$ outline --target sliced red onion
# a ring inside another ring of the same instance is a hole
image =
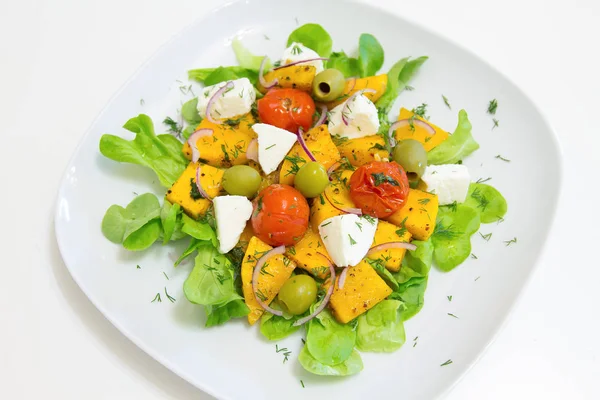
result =
[[[347,272],[349,268],[349,265],[348,267],[344,267],[342,271],[338,280],[338,289],[343,289],[345,282],[347,274]]]
[[[338,210],[345,213],[358,215],[362,215],[362,210],[359,208],[345,208],[339,207],[332,201],[331,200],[327,194],[327,191],[324,192],[325,196],[331,205]]]
[[[359,90],[352,94],[346,101],[342,109],[342,120],[346,126],[349,125],[349,121],[350,121],[347,117],[349,103],[358,95],[361,95],[365,93],[376,93],[376,90],[368,88],[366,89]]]
[[[313,126],[314,127],[316,127],[322,125],[325,121],[327,117],[327,112],[328,110],[326,105],[322,104],[319,105],[319,106],[321,110],[321,113],[319,118]]]
[[[390,145],[392,148],[395,144],[394,132],[398,129],[402,127],[407,126],[411,124],[421,127],[425,129],[429,135],[435,135],[436,133],[435,129],[425,121],[415,118],[410,118],[406,119],[403,119],[395,122],[391,125],[389,129],[388,134]]]
[[[331,280],[331,284],[328,289],[327,293],[321,304],[317,307],[313,313],[307,316],[296,321],[292,326],[299,326],[304,324],[312,319],[318,315],[327,305],[334,290],[336,274],[332,263],[329,264]]]
[[[387,242],[389,243],[384,243],[373,247],[368,251],[367,256],[377,252],[386,250],[391,249],[406,249],[412,251],[416,250],[416,245],[406,242]]]
[[[356,84],[357,78],[355,77],[351,77],[346,80],[347,82],[351,80],[352,80],[352,86],[346,91],[349,93],[353,90]]]
[[[297,134],[296,132],[298,142],[306,153],[310,159],[310,160],[314,162],[317,161],[316,159],[305,143],[303,136],[303,131],[301,127],[299,127]]]
[[[270,307],[259,298],[257,294],[257,283],[260,272],[262,268],[268,259],[272,256],[285,253],[285,247],[283,245],[272,249],[265,253],[258,261],[254,269],[252,279],[252,289],[256,300],[263,309],[275,315],[279,316],[283,316],[283,312]]]
[[[191,134],[187,141],[192,151],[192,162],[197,162],[200,157],[200,153],[197,146],[197,142],[201,137],[208,136],[213,134],[213,130],[208,128],[203,128],[197,130]]]
[[[198,167],[196,171],[196,185],[199,192],[203,198],[208,200],[211,201],[211,199],[207,193],[202,187],[200,179],[201,175],[201,167]]]
[[[273,87],[278,84],[278,80],[276,77],[273,81],[269,82],[266,81],[263,75],[264,66],[268,58],[269,57],[265,56],[262,61],[259,68],[258,75],[260,83],[265,89],[269,89]]]
[[[280,65],[280,66],[273,69],[273,70],[277,70],[283,68],[299,64],[315,61],[319,61],[319,60],[323,61],[327,61],[330,59],[328,58],[324,58],[318,57],[320,58],[314,58],[297,61],[283,65]]]
[[[224,85],[212,96],[207,105],[205,116],[211,122],[217,124],[223,123],[219,120],[215,120],[212,116],[212,109],[217,100],[222,94],[228,90],[233,89],[234,85],[233,81],[229,81]]]
[[[330,182],[331,181],[333,180],[332,175],[334,171],[342,165],[342,163],[338,161],[336,162],[328,168],[327,173]]]
[[[246,155],[247,159],[254,161],[258,163],[259,162],[258,157],[258,142],[256,138],[250,141],[248,147],[246,151]]]

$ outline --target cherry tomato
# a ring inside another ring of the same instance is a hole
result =
[[[309,207],[307,202],[303,195],[297,190],[291,186],[280,184],[273,184],[262,190],[253,202],[253,212],[251,220],[253,230],[255,235],[264,242],[272,246],[288,245],[293,245],[299,241],[307,230],[309,217]]]
[[[404,204],[408,194],[409,186],[407,176],[403,168],[395,162],[371,162],[360,167],[353,174],[350,180],[350,196],[357,207],[361,208],[362,212],[373,217],[382,218],[389,216],[401,208]]]
[[[257,103],[260,120],[265,123],[296,133],[301,126],[306,132],[313,125],[313,116],[315,112],[315,103],[309,94],[297,89],[272,89],[261,99]]]

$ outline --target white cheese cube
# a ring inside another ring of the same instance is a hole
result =
[[[299,43],[294,42],[287,48],[285,50],[281,59],[281,65],[285,65],[294,62],[317,58],[320,58],[320,55],[311,49]],[[302,65],[313,65],[316,69],[316,74],[324,70],[323,65],[323,61],[320,60],[310,61],[311,62],[302,63]]]
[[[425,173],[421,178],[427,186],[427,191],[438,196],[439,205],[446,205],[454,202],[461,203],[465,201],[469,189],[470,181],[470,175],[468,169],[465,165],[451,164],[446,165],[433,165],[427,166]]]
[[[354,139],[376,134],[380,126],[377,109],[373,102],[361,93],[332,109],[329,115],[329,119],[328,128],[331,134],[350,139]],[[347,126],[343,121],[342,116],[343,112],[348,122]]]
[[[257,123],[252,126],[258,137],[258,159],[262,169],[265,174],[269,174],[277,169],[279,165],[293,146],[297,139],[296,135],[288,131],[268,124],[261,123]]]
[[[239,241],[241,235],[246,226],[246,222],[250,219],[253,209],[252,204],[245,196],[219,196],[213,199],[214,210],[217,228],[217,234],[219,241],[219,249],[220,253],[226,253],[233,249]]]
[[[346,214],[339,216],[335,216],[325,220],[319,225],[319,232],[327,250],[335,265],[339,267],[354,266],[361,262],[371,247],[378,224],[378,218],[362,217],[352,214]]]
[[[255,90],[251,82],[246,78],[241,78],[233,81],[233,88],[227,90],[216,99],[212,107],[212,116],[215,120],[232,118],[249,113],[256,98]],[[218,90],[227,84],[227,82],[221,82],[221,83],[203,88],[198,97],[197,109],[201,117],[204,118],[209,101]]]

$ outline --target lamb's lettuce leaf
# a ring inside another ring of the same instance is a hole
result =
[[[181,150],[183,145],[178,139],[169,134],[155,135],[154,126],[150,117],[141,113],[138,117],[131,118],[123,127],[136,134],[134,140],[127,140],[111,134],[104,134],[101,138],[99,147],[102,154],[108,158],[116,161],[136,164],[148,167],[154,170],[163,186],[170,187],[181,174],[186,167],[188,163]]]
[[[331,54],[333,41],[331,37],[325,29],[321,25],[313,23],[308,23],[299,27],[291,33],[288,39],[287,44],[288,48],[294,42],[300,43],[318,53],[322,57],[327,57]]]
[[[369,352],[392,352],[400,348],[406,342],[405,333],[402,316],[404,306],[402,302],[397,300],[384,300],[358,318],[357,337],[356,345],[358,350]]]
[[[327,67],[336,69],[342,72],[346,78],[355,77],[360,76],[360,69],[358,59],[352,57],[348,57],[344,51],[330,53],[329,61],[327,63]]]
[[[505,199],[499,191],[493,187],[489,185],[481,183],[471,183],[469,189],[466,200],[464,204],[470,206],[478,212],[482,223],[490,223],[495,222],[503,218],[507,211],[507,203]]]
[[[455,164],[469,155],[479,148],[479,144],[475,140],[472,135],[472,126],[468,118],[468,115],[464,109],[459,112],[459,119],[457,127],[452,135],[428,153],[428,164],[438,165],[445,164]]]
[[[311,355],[320,363],[331,366],[342,363],[348,359],[352,353],[356,340],[356,323],[352,322],[346,324],[342,324],[336,321],[328,310],[324,310],[314,318],[308,322],[306,340],[306,346]]]
[[[215,232],[213,228],[207,222],[194,220],[186,215],[182,214],[183,225],[181,231],[196,239],[200,241],[209,241],[214,247],[218,247],[218,240]]]
[[[359,39],[358,62],[360,73],[360,77],[366,77],[375,75],[383,65],[384,59],[384,51],[378,40],[372,34],[361,34]]]
[[[303,368],[309,372],[317,375],[336,376],[346,376],[359,373],[363,368],[363,364],[359,352],[352,350],[349,357],[341,363],[333,366],[324,364],[315,359],[309,351],[307,346],[305,344],[300,353],[298,359]]]
[[[202,118],[199,114],[197,109],[198,99],[197,97],[189,100],[183,104],[181,111],[183,119],[189,124],[192,125],[193,130],[202,120]]]

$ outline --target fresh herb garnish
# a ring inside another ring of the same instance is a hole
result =
[[[349,233],[348,235],[350,242],[351,245],[355,245],[357,243],[352,237]]]
[[[506,162],[510,162],[512,160],[503,157],[500,155],[495,156],[496,159],[499,159]]]
[[[493,178],[489,177],[487,178],[480,178],[475,182],[478,183],[484,183],[492,179]]]
[[[273,144],[273,145],[266,147],[265,150],[268,150],[276,146],[276,144]]]
[[[362,224],[358,222],[355,222],[355,223],[361,232],[362,232]]]
[[[297,155],[295,156],[286,156],[284,159],[288,161],[292,164],[289,170],[287,171],[285,176],[292,175],[294,175],[299,171],[301,162],[302,163],[306,163],[305,159]]]
[[[517,239],[515,236],[513,239],[506,241],[504,241],[504,242],[506,246],[509,246],[514,243],[517,243]]]
[[[480,232],[479,233],[480,235],[484,240],[489,241],[491,239],[492,235],[492,233],[491,232],[487,234],[485,234],[485,235]]]
[[[471,195],[471,198],[475,199],[477,201],[478,205],[477,207],[482,209],[484,212],[489,204],[489,201],[485,195],[481,193],[481,191],[477,188],[476,188]]]
[[[140,99],[140,105],[143,106],[145,105],[145,101],[142,97],[142,99]]]
[[[375,218],[369,215],[363,215],[362,218],[368,221],[371,225],[375,224]]]
[[[175,298],[169,295],[166,286],[164,289],[165,294],[170,302],[174,303],[176,300]]]
[[[389,176],[388,176],[383,173],[372,173],[371,176],[373,177],[375,186],[379,186],[384,183],[388,183],[394,186],[400,186],[398,182]]]
[[[157,293],[153,300],[152,299],[151,303],[158,302],[162,302],[161,298],[160,293]]]
[[[169,279],[169,278],[167,274],[163,271],[163,274],[168,281]]]
[[[191,186],[190,192],[190,196],[193,200],[197,200],[202,199],[204,198],[202,194],[200,192],[196,183],[196,179],[194,178],[190,178],[190,188]]]
[[[428,119],[430,118],[426,116],[427,108],[428,105],[426,103],[422,103],[421,105],[413,109],[412,110],[413,114],[414,114],[424,119],[430,120]]]
[[[168,128],[169,133],[170,133],[178,137],[180,137],[182,133],[183,127],[171,118],[171,117],[167,116],[163,121],[163,125],[164,123]]]
[[[442,94],[442,98],[446,106],[450,109],[451,109],[451,106],[446,96]]]
[[[325,200],[323,195],[322,194],[318,195],[320,196],[320,203],[321,205],[325,205]]]
[[[453,363],[454,362],[450,359],[448,359],[448,360],[440,365],[441,366],[446,366]]]
[[[286,348],[279,348],[277,344],[276,347],[276,353],[283,353],[284,357],[283,363],[287,362],[290,355],[291,355],[291,351],[290,351]]]
[[[454,230],[454,224],[449,225],[448,227],[444,227],[439,219],[434,229],[434,235],[435,235],[440,238],[444,238],[449,240],[461,235],[463,233]]]
[[[304,384],[303,380],[300,380],[300,381],[302,388],[305,388],[305,384]]]
[[[141,269],[140,265],[138,265],[140,264],[136,265],[136,269]]]
[[[323,227],[327,226],[333,222],[331,221],[328,222],[321,225],[321,227]]]
[[[492,128],[492,130],[498,127],[499,127],[499,121],[495,118],[492,119],[494,124]]]
[[[495,115],[498,105],[498,103],[496,99],[494,99],[489,102],[489,103],[487,112],[492,115]]]
[[[454,318],[459,319],[457,316],[451,313],[448,313],[446,314]]]
[[[451,295],[447,296],[448,301],[451,302],[453,297],[454,296]]]
[[[224,161],[226,162],[230,162],[230,158],[226,148],[225,144],[221,144],[221,149],[224,155]]]
[[[426,205],[430,202],[431,199],[429,198],[423,198],[418,200],[419,204]]]
[[[474,259],[478,259],[478,257],[473,253],[471,253],[471,258]]]
[[[480,278],[480,276],[476,277],[474,281],[478,281]]]

